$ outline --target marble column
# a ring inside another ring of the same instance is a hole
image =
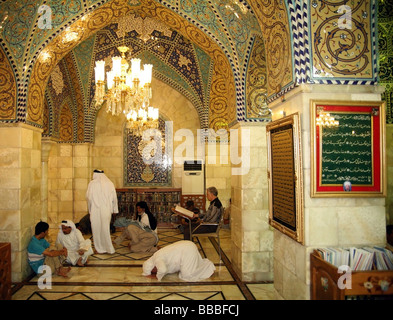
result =
[[[34,232],[34,226],[37,218],[41,216],[41,140],[42,130],[22,123],[15,124],[1,124],[0,129],[0,201],[1,205],[0,210],[0,242],[11,242],[11,249],[12,281],[16,282],[24,280],[31,272],[26,256],[26,248]]]
[[[56,143],[56,142],[49,138],[43,138],[41,144],[42,151],[41,152],[41,169],[42,173],[41,180],[41,197],[42,207],[41,216],[43,221],[48,221],[48,161],[50,152],[52,148]]]
[[[273,233],[268,221],[268,195],[266,127],[264,123],[253,124],[249,123],[237,123],[231,130],[231,152],[230,157],[232,165],[231,184],[231,197],[232,201],[231,214],[232,263],[237,273],[243,281],[273,281]]]
[[[317,247],[348,247],[353,246],[357,247],[373,245],[386,245],[386,229],[385,198],[361,197],[345,198],[341,197],[321,198],[312,198],[310,189],[313,182],[311,175],[311,134],[310,99],[318,100],[353,101],[354,105],[358,101],[379,101],[381,97],[381,89],[376,86],[301,85],[287,93],[283,98],[269,105],[273,112],[273,121],[282,117],[283,114],[290,115],[297,112],[300,116],[301,126],[303,177],[304,213],[304,244],[300,244],[274,228],[274,285],[277,291],[286,299],[310,299],[310,253]]]

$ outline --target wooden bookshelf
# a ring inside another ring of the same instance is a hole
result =
[[[311,300],[345,300],[347,296],[366,296],[373,295],[388,296],[393,295],[393,270],[385,271],[374,270],[368,271],[352,271],[351,276],[351,288],[340,289],[338,285],[339,278],[345,273],[338,273],[338,268],[332,264],[324,260],[321,256],[318,251],[314,250],[310,255],[311,287]]]
[[[170,209],[181,202],[181,188],[120,188],[116,190],[118,198],[119,216],[120,216],[132,219],[136,219],[136,203],[140,201],[145,201],[149,207],[150,211],[155,215],[158,223],[169,222],[172,213]]]
[[[11,300],[11,244],[9,243],[0,243],[0,300]]]
[[[195,194],[191,195],[186,195],[182,194],[181,199],[181,206],[185,207],[186,202],[189,200],[195,201],[194,202],[195,207],[199,209],[203,212],[204,212],[207,210],[205,209],[206,205],[206,197],[204,194],[196,195]]]

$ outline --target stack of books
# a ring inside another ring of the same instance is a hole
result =
[[[321,248],[317,249],[323,259],[337,267],[344,265],[349,266],[354,271],[365,271],[372,270],[374,265],[375,270],[393,270],[393,253],[386,248],[374,246],[375,247],[369,247],[357,248],[353,247],[347,248]]]
[[[375,264],[377,268],[377,270],[393,270],[393,252],[385,248],[379,247],[374,247],[375,249]]]

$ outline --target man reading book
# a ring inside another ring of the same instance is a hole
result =
[[[178,222],[179,224],[178,229],[183,233],[185,228],[189,228],[189,219],[193,221],[193,222],[197,222],[199,218],[197,217],[193,217],[194,214],[200,214],[200,209],[196,208],[193,200],[188,200],[185,204],[185,208],[186,210],[178,206],[172,210],[174,213],[179,213],[182,215],[180,216],[186,215],[188,219],[186,219],[179,217]]]
[[[214,187],[209,187],[207,190],[207,198],[210,202],[209,208],[207,209],[206,213],[200,213],[198,214],[194,213],[193,219],[197,218],[196,222],[192,221],[191,226],[192,232],[193,234],[208,233],[215,232],[217,228],[224,210],[223,206],[218,198],[218,190]],[[190,240],[190,229],[185,227],[184,232],[184,240]]]

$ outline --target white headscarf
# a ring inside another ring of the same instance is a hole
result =
[[[71,233],[76,230],[76,227],[74,223],[70,220],[63,220],[59,227],[62,234],[64,235],[62,228],[63,225],[69,227],[71,227],[72,228]]]
[[[85,249],[86,251],[89,247],[89,244],[83,237],[80,231],[76,227],[74,223],[70,220],[63,220],[59,227],[60,229],[57,238],[56,243],[60,243],[70,251],[76,251],[80,249]],[[68,234],[64,234],[62,227],[63,225],[69,227],[73,230]]]
[[[113,213],[118,213],[118,207],[117,203],[116,190],[112,181],[102,172],[96,172],[96,170],[93,174],[93,180],[89,183],[86,195],[86,197],[89,201],[88,202],[89,210],[90,214],[92,207],[101,207],[112,203],[111,208],[107,208]]]

